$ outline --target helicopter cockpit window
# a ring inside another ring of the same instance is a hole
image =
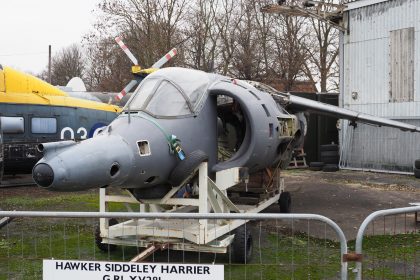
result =
[[[135,95],[126,107],[128,107],[129,105],[130,110],[139,110],[144,107],[144,104],[147,99],[148,101],[148,98],[154,91],[156,85],[159,81],[159,79],[146,79],[148,80],[144,80],[139,88],[135,93]]]
[[[171,83],[165,80],[163,80],[159,85],[157,89],[144,109],[146,111],[156,116],[164,117],[168,117],[189,115],[192,113],[186,100],[180,90]]]

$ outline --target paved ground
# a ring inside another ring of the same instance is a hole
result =
[[[338,172],[318,172],[306,170],[288,170],[283,173],[287,190],[291,192],[293,204],[292,209],[293,213],[311,213],[323,215],[335,221],[343,230],[348,240],[355,239],[358,229],[363,220],[371,213],[377,210],[400,207],[407,207],[410,202],[420,202],[420,180],[412,176],[365,172],[342,170]],[[390,233],[415,230],[414,214],[397,217],[389,217],[385,218],[385,228],[383,219],[375,222],[374,229],[370,228],[369,233],[381,234],[385,232]],[[325,227],[316,223],[309,223],[309,234],[321,238],[325,237]],[[308,232],[308,222],[301,222],[293,226],[297,230]],[[271,212],[277,211],[277,206],[273,205],[267,210]],[[333,237],[333,232],[327,232],[328,237]],[[286,224],[285,228],[290,228],[291,224]]]

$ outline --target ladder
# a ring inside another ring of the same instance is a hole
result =
[[[291,169],[303,168],[307,168],[308,166],[306,162],[306,153],[305,153],[303,148],[298,148],[300,149],[295,149],[293,153],[293,157],[290,163],[288,168]]]

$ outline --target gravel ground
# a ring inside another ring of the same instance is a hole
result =
[[[371,213],[378,210],[401,207],[407,207],[412,202],[420,202],[420,180],[413,176],[366,172],[343,170],[336,172],[320,172],[305,170],[288,170],[284,172],[286,189],[292,194],[292,213],[310,213],[323,215],[335,221],[343,230],[348,240],[355,239],[359,227],[365,218]],[[386,218],[384,227],[384,218],[374,223],[375,228],[368,229],[370,234],[393,233],[416,230],[420,225],[416,225],[414,221],[414,214]],[[326,235],[324,226],[311,221],[309,228],[309,235],[322,238]],[[308,232],[308,222],[300,222],[293,226],[295,230]],[[266,211],[271,212],[278,211],[277,205],[273,205]],[[332,239],[335,234],[328,230],[327,235]],[[291,225],[286,223],[284,227],[291,228]]]

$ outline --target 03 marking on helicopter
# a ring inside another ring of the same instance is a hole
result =
[[[60,139],[63,140],[67,139],[74,140],[76,135],[78,139],[79,139],[83,140],[89,138],[91,138],[95,136],[102,131],[102,130],[105,126],[107,126],[102,123],[96,123],[91,129],[88,135],[87,129],[84,127],[80,127],[76,130],[76,134],[74,131],[71,127],[65,127],[61,130],[60,135]],[[66,134],[70,134],[70,138],[66,138]]]

